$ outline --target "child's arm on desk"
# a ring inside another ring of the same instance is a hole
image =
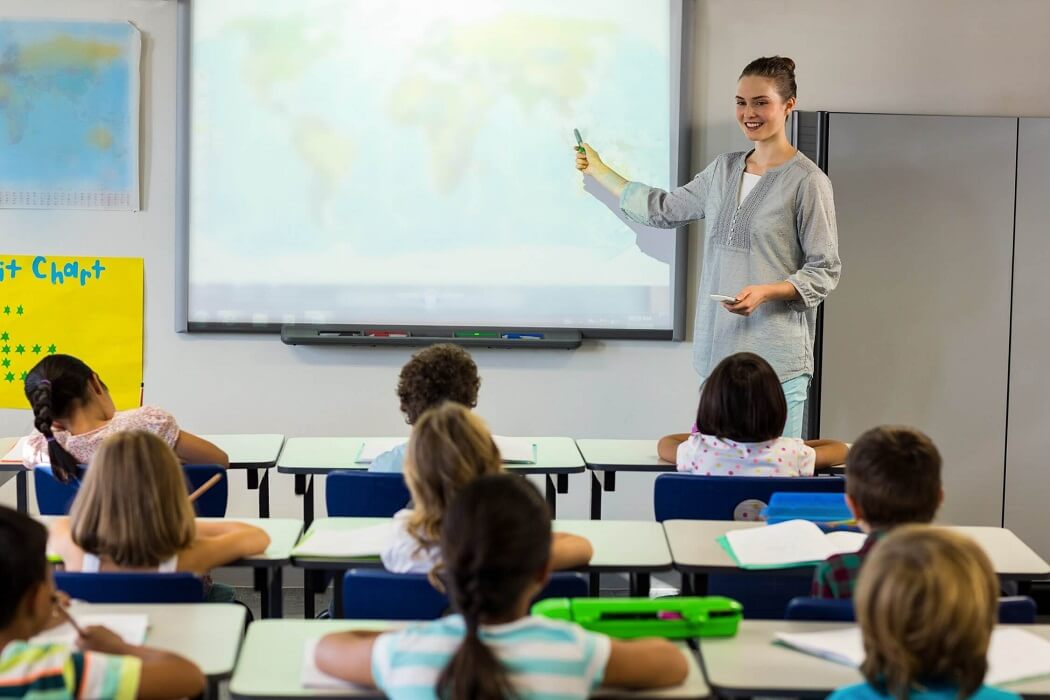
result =
[[[180,431],[174,449],[181,461],[187,464],[209,465],[216,464],[225,468],[229,468],[229,457],[222,449],[207,440],[185,431]]]
[[[197,538],[191,546],[179,553],[178,566],[179,571],[188,571],[202,575],[214,568],[243,558],[264,552],[270,544],[270,538],[264,530],[255,526],[235,521],[198,521],[196,524]]]
[[[657,448],[658,456],[665,461],[672,463],[677,463],[677,452],[679,445],[687,441],[690,437],[690,433],[681,433],[677,434],[672,434],[661,437],[658,442]]]
[[[823,439],[805,441],[806,445],[814,449],[816,453],[815,467],[818,469],[841,465],[845,463],[846,458],[848,451],[848,446],[843,442]]]
[[[82,649],[106,654],[138,657],[142,664],[137,698],[158,699],[196,697],[204,691],[206,684],[202,671],[192,662],[176,654],[143,646],[129,645],[113,632],[103,627],[93,626],[84,630],[84,635],[78,638],[78,646]]]
[[[641,689],[669,687],[681,684],[688,674],[688,664],[681,650],[672,643],[664,639],[651,638],[634,640],[611,640],[611,649],[602,684],[604,686]]]
[[[561,570],[582,567],[589,563],[593,555],[593,546],[587,539],[581,536],[567,533],[557,533],[552,533],[550,561],[552,570]]]
[[[375,640],[380,633],[369,631],[349,631],[330,634],[323,637],[317,645],[315,653],[315,663],[321,671],[332,676],[360,685],[375,687],[375,682],[372,673],[372,653]]]

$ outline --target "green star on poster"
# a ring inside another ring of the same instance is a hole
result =
[[[15,377],[13,373],[12,372],[8,372],[5,376],[5,380],[10,383],[14,382]]]
[[[24,345],[20,344],[18,344],[15,349],[15,352],[20,355],[24,354],[25,350],[25,349]]]
[[[40,354],[42,348],[40,344],[35,344],[32,348],[32,352],[35,354]]]
[[[48,346],[47,351],[48,354],[54,354],[58,351],[55,344],[52,344]]]

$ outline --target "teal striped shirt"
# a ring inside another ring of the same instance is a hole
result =
[[[141,672],[141,659],[129,656],[116,656],[93,652],[79,652],[61,644],[39,644],[23,641],[13,641],[5,646],[0,657],[0,697],[13,697],[35,700],[59,700],[108,698],[131,700],[137,696]]]
[[[602,681],[610,650],[610,638],[589,632],[573,624],[536,617],[526,617],[507,624],[482,626],[481,639],[493,649],[505,666],[521,700],[563,700],[587,698]],[[377,687],[393,700],[432,700],[436,698],[435,686],[439,676],[459,646],[466,631],[461,615],[454,615],[436,621],[423,623],[379,636],[373,648],[372,671]]]

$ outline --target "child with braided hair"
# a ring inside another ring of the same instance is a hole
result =
[[[79,359],[68,355],[56,354],[44,358],[28,373],[25,382],[25,394],[33,410],[35,431],[24,441],[22,463],[28,468],[49,464],[59,481],[68,482],[76,475],[78,464],[87,464],[105,438],[112,434],[129,430],[144,430],[160,437],[183,462],[195,464],[216,464],[226,467],[230,464],[226,453],[213,444],[181,429],[171,414],[156,407],[142,407],[126,411],[116,411],[106,386],[95,372]]]
[[[379,688],[388,698],[470,698],[475,700],[565,698],[587,698],[598,685],[628,688],[657,688],[681,684],[689,670],[681,650],[663,639],[617,640],[585,630],[571,623],[528,616],[530,604],[545,584],[551,570],[551,523],[545,502],[530,482],[510,474],[479,476],[461,490],[444,516],[440,542],[445,564],[443,579],[456,615],[391,632],[344,632],[327,635],[318,644],[315,661],[322,671],[345,680]]]

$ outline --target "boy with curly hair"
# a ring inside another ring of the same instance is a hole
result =
[[[447,401],[453,401],[469,408],[476,407],[480,380],[476,365],[470,354],[460,346],[445,343],[430,346],[414,354],[401,370],[397,391],[400,401],[400,407],[408,424],[413,425],[424,412]],[[375,457],[368,471],[393,473],[402,472],[407,445],[407,441]]]

